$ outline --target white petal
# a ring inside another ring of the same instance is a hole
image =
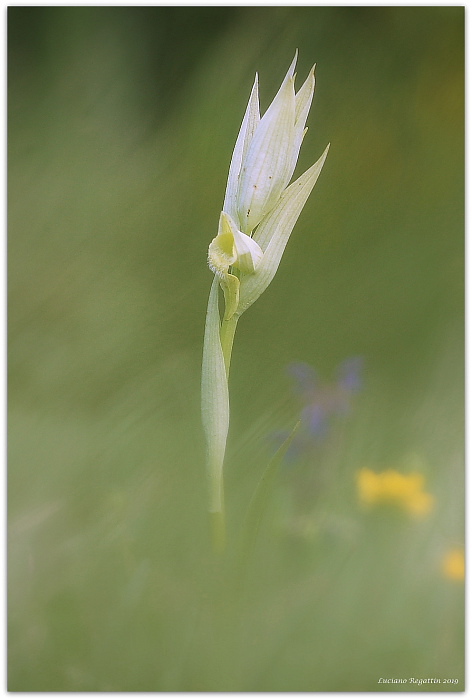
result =
[[[314,74],[316,63],[312,68],[307,77],[307,78],[302,86],[296,94],[296,115],[295,113],[296,124],[303,121],[302,129],[304,128],[313,97],[315,86],[315,78]]]
[[[285,79],[288,77],[293,77],[298,57],[298,48],[297,50],[296,48],[294,57],[285,77]]]
[[[329,144],[318,161],[285,190],[274,208],[261,223],[254,236],[264,253],[255,273],[246,277],[241,280],[239,309],[237,314],[242,314],[265,290],[275,275],[290,235],[308,197],[316,182],[321,171],[329,149]]]
[[[291,166],[294,140],[295,118],[295,103],[294,80],[291,74],[293,63],[275,98],[259,123],[242,166],[238,199],[238,216],[241,230],[246,233],[251,232],[267,212],[272,208],[287,184]]]
[[[240,130],[236,142],[233,152],[230,166],[224,202],[223,210],[229,213],[239,226],[236,201],[239,184],[241,166],[244,159],[257,126],[260,120],[259,108],[258,85],[258,78],[256,73],[255,80]]]
[[[263,252],[258,244],[249,236],[237,230],[235,231],[234,237],[234,241],[237,252],[237,260],[234,264],[242,273],[249,274],[253,273],[256,269],[262,258]]]
[[[292,159],[289,176],[287,183],[289,182],[294,172],[303,138],[306,132],[305,125],[312,102],[315,88],[315,78],[314,74],[315,66],[313,66],[305,82],[296,94],[295,107],[295,121],[294,144],[292,154]]]

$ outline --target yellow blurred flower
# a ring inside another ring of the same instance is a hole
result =
[[[432,510],[434,503],[434,497],[423,490],[425,481],[424,476],[416,472],[408,474],[403,474],[393,469],[388,470],[378,473],[364,467],[357,473],[357,483],[359,499],[364,505],[369,506],[385,504],[395,505],[418,517],[425,516]]]
[[[463,549],[457,548],[449,551],[444,557],[442,561],[442,572],[445,577],[457,581],[463,581],[465,577],[465,558]]]

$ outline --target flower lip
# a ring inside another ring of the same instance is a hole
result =
[[[210,243],[208,254],[208,261],[210,269],[215,273],[220,275],[226,273],[231,265],[235,262],[236,256],[233,237],[230,234],[225,233],[221,234],[218,234]]]
[[[223,275],[228,273],[229,267],[233,265],[246,275],[254,272],[262,257],[263,253],[259,245],[250,237],[239,230],[231,216],[223,211],[220,215],[218,234],[210,243],[208,257],[210,267],[216,274]]]

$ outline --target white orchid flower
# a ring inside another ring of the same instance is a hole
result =
[[[225,296],[226,307],[225,321],[235,313],[239,315],[250,306],[265,289],[274,276],[293,227],[321,171],[328,149],[323,154],[320,159],[291,186],[287,187],[293,175],[302,141],[307,130],[305,126],[315,89],[314,66],[297,94],[294,88],[296,54],[277,94],[261,120],[259,114],[258,81],[256,77],[247,108],[232,156],[219,230],[209,249],[209,266],[219,277]],[[232,265],[242,272],[239,278],[227,272]],[[234,243],[229,243],[231,236],[223,234],[223,227],[231,228]]]
[[[229,420],[228,376],[233,340],[238,319],[270,284],[277,270],[287,242],[305,203],[321,172],[329,146],[315,164],[290,185],[306,130],[305,126],[315,89],[314,66],[297,94],[294,87],[297,52],[278,92],[264,115],[260,118],[257,74],[232,156],[223,206],[217,235],[209,245],[208,263],[215,275],[208,306],[203,358],[202,387],[202,413],[207,442],[207,458],[212,493],[210,508],[220,531],[215,537],[221,541],[221,524],[224,520],[222,471]],[[223,288],[225,302],[225,312],[221,323],[218,308],[218,284]]]

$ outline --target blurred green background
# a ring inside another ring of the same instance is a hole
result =
[[[449,550],[463,546],[463,497],[464,9],[460,7],[10,7],[8,11],[9,95],[9,689],[16,691],[304,691],[463,690],[463,583],[445,576],[440,565]],[[207,247],[216,230],[230,158],[256,70],[260,77],[262,111],[266,110],[297,48],[299,86],[316,60],[317,88],[296,175],[312,164],[331,141],[325,168],[296,226],[275,281],[238,324],[231,378],[232,417],[226,465],[229,553],[216,562],[209,546],[199,389],[203,326],[211,276],[206,264]],[[339,363],[355,355],[364,359],[363,384],[348,415],[331,423],[326,441],[309,444],[302,458],[282,466],[242,588],[235,588],[234,552],[249,499],[275,447],[273,435],[291,428],[301,412],[285,370],[292,361],[309,363],[328,386]],[[416,519],[399,508],[362,509],[356,489],[356,473],[362,468],[422,472],[436,505],[427,517]],[[378,685],[381,677],[459,679],[456,685]]]

